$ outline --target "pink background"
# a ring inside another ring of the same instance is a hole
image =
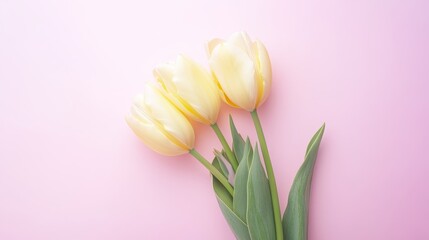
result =
[[[265,43],[271,55],[274,77],[272,95],[260,110],[273,160],[283,209],[295,173],[302,162],[307,142],[322,123],[326,122],[327,126],[314,176],[311,202],[310,240],[411,239],[429,239],[428,139],[429,33],[428,1],[371,0],[355,1],[330,0],[326,1],[226,1],[31,1],[1,0],[0,7],[0,239],[86,240],[101,239],[234,239],[218,208],[207,171],[189,156],[169,158],[155,154],[144,146],[127,127],[124,120],[133,96],[141,91],[145,82],[152,79],[151,71],[156,64],[173,59],[177,53],[184,53],[206,64],[203,42],[214,37],[226,37],[234,31],[244,30]],[[233,111],[239,130],[255,139],[255,133],[247,113],[224,106],[219,122],[222,129],[227,129],[227,114]],[[221,147],[215,136],[206,126],[197,125],[197,149],[209,157],[212,147]]]

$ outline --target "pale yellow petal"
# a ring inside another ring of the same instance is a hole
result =
[[[153,69],[153,73],[157,81],[160,85],[160,88],[165,97],[166,97],[182,112],[190,118],[193,114],[188,107],[186,107],[186,103],[183,102],[181,98],[178,94],[177,88],[175,84],[174,77],[176,70],[175,64],[162,64]]]
[[[225,43],[217,46],[209,60],[210,66],[216,77],[223,91],[227,96],[231,102],[240,107],[249,111],[253,111],[256,106],[257,94],[257,85],[255,79],[255,69],[253,61],[243,49],[231,44]]]
[[[230,36],[226,42],[235,46],[242,49],[244,51],[252,58],[252,43],[250,38],[247,33],[242,31],[243,32],[238,32],[234,33]]]
[[[161,94],[161,92],[157,86],[153,84],[148,84],[145,90],[144,99],[144,111],[149,115],[166,131],[170,134],[181,143],[187,147],[188,149],[192,149],[194,145],[194,132],[192,126],[183,114],[168,100]]]
[[[220,107],[220,97],[214,80],[209,72],[200,65],[191,59],[183,55],[179,55],[176,62],[176,71],[174,81],[177,89],[177,93],[184,102],[185,107],[190,113],[192,118],[203,123],[212,124],[216,122]]]
[[[126,121],[127,123],[133,131],[148,147],[157,152],[164,155],[171,156],[179,155],[187,152],[187,150],[182,148],[177,145],[173,143],[160,131],[158,131],[156,126],[150,123],[142,121],[132,113],[126,116]]]
[[[154,68],[153,73],[157,81],[168,91],[176,91],[175,86],[173,82],[174,72],[175,72],[175,68],[174,64],[168,63],[164,64],[161,64]]]
[[[271,64],[268,52],[262,42],[258,41],[254,41],[253,48],[255,59],[255,64],[257,71],[259,75],[258,80],[261,82],[258,84],[259,88],[258,93],[259,94],[258,99],[257,107],[261,105],[265,101],[269,95],[271,89],[272,77],[272,71]]]
[[[206,43],[206,52],[209,57],[210,57],[215,47],[219,45],[219,44],[224,42],[224,40],[216,38],[214,39],[213,39]]]

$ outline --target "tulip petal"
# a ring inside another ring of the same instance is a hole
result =
[[[247,53],[249,57],[253,58],[252,57],[253,52],[252,51],[252,43],[250,38],[246,32],[236,32],[230,36],[227,41],[228,44],[231,44],[241,49]]]
[[[215,84],[214,80],[207,70],[191,59],[183,55],[179,55],[176,61],[176,72],[173,80],[177,90],[177,94],[182,100],[182,108],[186,108],[186,111],[191,113],[191,117],[196,120],[208,124],[216,123],[220,107],[220,97]]]
[[[213,39],[208,42],[207,41],[206,47],[206,51],[208,56],[210,57],[215,47],[224,42],[224,40],[216,38],[217,39]]]
[[[269,94],[271,88],[272,76],[271,62],[269,57],[268,52],[262,42],[257,40],[253,44],[253,50],[255,58],[255,65],[259,76],[259,80],[258,99],[257,106],[260,106],[267,98]]]
[[[236,105],[249,111],[251,111],[255,109],[257,97],[257,87],[255,79],[255,71],[253,62],[246,52],[239,48],[231,44],[224,43],[215,48],[209,62],[212,69],[223,91],[230,100]]]
[[[170,141],[161,131],[157,131],[155,126],[149,122],[142,121],[141,118],[136,117],[135,114],[130,114],[126,116],[126,121],[127,123],[133,131],[148,147],[157,152],[164,155],[171,156],[179,155],[187,152],[187,150],[182,148],[175,144]]]
[[[218,89],[212,75],[200,65],[191,59],[183,55],[179,55],[174,63],[170,64],[161,64],[153,70],[154,75],[161,84],[165,91],[165,94],[174,105],[182,111],[186,115],[194,120],[207,124],[214,124],[217,120],[220,107],[220,98]]]
[[[188,150],[193,148],[194,144],[194,132],[192,126],[182,113],[168,100],[163,96],[162,91],[159,87],[153,84],[148,84],[145,90],[144,98],[143,102],[141,106],[143,110],[149,114],[160,126],[164,130],[170,134],[181,143],[186,146]]]
[[[158,82],[168,91],[176,92],[176,88],[174,84],[173,85],[173,80],[175,69],[174,65],[172,64],[167,63],[165,64],[161,64],[154,68],[153,73]]]
[[[193,117],[194,113],[190,112],[188,108],[184,106],[185,103],[178,94],[178,91],[176,86],[174,77],[176,70],[175,64],[161,64],[154,68],[153,73],[158,82],[165,91],[164,92],[165,96],[178,108],[182,111],[185,115]]]

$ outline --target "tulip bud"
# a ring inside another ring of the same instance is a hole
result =
[[[186,153],[194,147],[194,131],[191,124],[181,112],[175,107],[171,103],[162,93],[163,90],[153,84],[148,85],[143,94],[138,95],[134,98],[134,102],[131,109],[131,113],[126,116],[126,120],[128,124],[137,136],[150,148],[159,153],[170,156],[178,155]]]
[[[271,65],[267,50],[260,41],[256,41],[252,42],[246,33],[242,32],[235,33],[227,40],[214,39],[207,44],[207,49],[209,57],[209,63],[213,73],[223,93],[222,97],[225,102],[234,107],[238,107],[250,111],[252,111],[259,107],[268,97],[271,86],[272,75],[271,72]]]
[[[157,66],[154,70],[154,74],[156,78],[167,92],[167,97],[186,115],[190,118],[205,124],[212,124],[216,123],[220,107],[220,97],[218,89],[212,76],[208,71],[191,59],[182,55],[179,55],[174,63],[168,63]]]

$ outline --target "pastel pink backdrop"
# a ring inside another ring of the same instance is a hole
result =
[[[156,64],[173,59],[177,53],[185,53],[206,65],[204,42],[214,37],[226,37],[234,31],[245,30],[253,37],[261,39],[269,49],[274,74],[272,95],[260,111],[275,169],[283,210],[293,178],[303,159],[306,145],[313,133],[326,121],[327,125],[314,175],[310,207],[310,240],[357,239],[429,239],[428,138],[429,22],[427,1],[372,0],[354,1],[331,0],[327,1],[227,1],[21,1],[3,0],[0,6],[0,240],[44,239],[82,240],[105,239],[234,239],[220,212],[212,190],[209,174],[190,156],[167,158],[149,151],[129,130],[124,120],[133,96],[141,91],[145,82],[152,79],[151,71]],[[255,133],[248,114],[225,106],[219,120],[222,129],[227,130],[227,115],[232,112],[240,130],[255,139]],[[197,147],[209,158],[213,147],[221,147],[215,136],[207,127],[197,125]]]

